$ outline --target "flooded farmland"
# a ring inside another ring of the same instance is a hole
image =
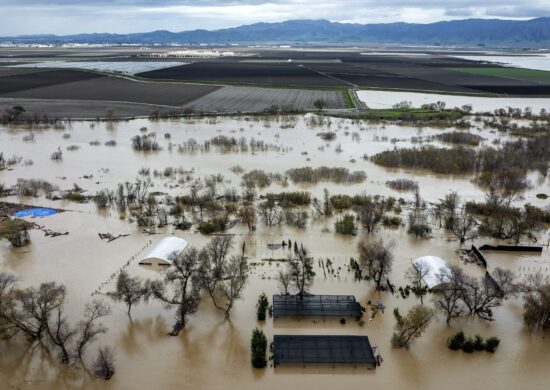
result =
[[[412,202],[414,193],[391,190],[386,182],[406,178],[418,182],[419,194],[431,204],[455,190],[463,201],[483,201],[487,189],[476,184],[470,174],[445,175],[412,169],[390,169],[374,164],[369,158],[384,151],[430,145],[446,149],[452,147],[435,136],[458,129],[356,121],[310,115],[293,116],[177,119],[152,121],[143,119],[121,122],[67,122],[62,125],[30,128],[19,126],[0,127],[0,152],[15,162],[0,172],[0,182],[10,189],[21,179],[40,179],[60,188],[47,196],[42,191],[35,197],[10,194],[3,201],[65,210],[51,216],[27,219],[55,232],[69,233],[52,238],[39,229],[30,230],[31,245],[14,249],[6,240],[0,241],[0,271],[14,273],[24,287],[52,280],[67,286],[67,316],[75,321],[80,317],[85,303],[102,296],[111,304],[112,313],[102,321],[108,329],[90,349],[90,360],[98,346],[108,345],[115,348],[116,374],[107,382],[92,377],[88,370],[63,366],[38,343],[30,344],[20,337],[0,343],[0,381],[7,388],[163,388],[212,389],[231,388],[254,389],[361,387],[390,388],[462,389],[466,387],[545,389],[550,381],[546,358],[550,349],[549,339],[539,332],[530,333],[523,321],[522,297],[512,297],[494,310],[494,322],[467,315],[453,320],[448,326],[441,314],[409,348],[395,349],[390,342],[395,321],[391,311],[398,306],[402,313],[420,302],[416,297],[376,291],[372,283],[355,279],[349,260],[358,256],[357,246],[365,233],[361,228],[357,236],[344,236],[334,232],[334,223],[343,215],[311,216],[303,229],[285,224],[269,227],[259,221],[255,232],[239,221],[226,232],[234,235],[234,253],[244,241],[251,274],[241,299],[237,301],[228,321],[205,293],[197,310],[177,338],[168,336],[174,321],[174,309],[167,310],[155,299],[135,306],[129,321],[124,304],[113,302],[103,295],[115,288],[115,276],[122,268],[132,275],[150,279],[161,278],[162,269],[138,265],[144,254],[164,237],[174,235],[186,239],[192,247],[202,248],[212,237],[199,233],[194,225],[188,230],[177,230],[170,224],[153,229],[141,227],[128,213],[121,213],[114,207],[99,209],[93,201],[77,202],[57,196],[76,187],[86,197],[105,189],[114,191],[118,184],[150,177],[150,191],[168,205],[168,199],[187,193],[194,179],[217,176],[216,194],[224,194],[233,188],[240,193],[245,173],[262,169],[274,177],[267,185],[257,188],[257,195],[304,190],[322,200],[325,189],[332,195],[378,195]],[[362,306],[379,299],[387,309],[371,320],[368,311],[361,322],[350,319],[343,324],[338,319],[267,319],[265,323],[256,321],[256,301],[262,291],[269,297],[280,291],[276,276],[286,263],[267,259],[285,259],[289,249],[275,245],[289,239],[302,244],[314,259],[315,277],[310,288],[310,293],[355,295]],[[250,334],[256,326],[263,329],[269,341],[277,334],[302,334],[367,335],[384,360],[376,370],[342,366],[273,367],[270,360],[266,369],[253,369],[250,364]],[[434,227],[431,237],[417,238],[405,228],[406,210],[403,205],[403,227],[377,229],[376,235],[395,243],[394,262],[389,278],[396,287],[406,285],[405,272],[413,259],[428,255],[441,257],[477,278],[486,272],[476,264],[464,262],[457,243],[447,231]],[[541,254],[486,254],[489,273],[497,267],[510,269],[520,277],[532,274],[550,275],[550,254],[546,245]],[[365,172],[364,180],[335,183],[329,180],[305,183],[291,180],[284,175],[293,168],[344,167],[350,172]],[[497,352],[468,354],[448,349],[446,339],[460,329],[469,335],[498,336],[502,342]],[[515,201],[519,206],[527,203],[547,210],[550,202],[539,194],[550,194],[550,179],[537,171],[528,172],[529,185]],[[483,138],[477,149],[517,138],[474,122],[470,132]],[[146,152],[133,150],[133,136],[156,140],[159,150]],[[124,236],[110,242],[99,239],[98,232]],[[537,231],[538,243],[548,243],[547,230]],[[488,238],[476,238],[475,245],[494,241]],[[51,159],[56,150],[62,151],[62,160]],[[428,297],[424,305],[433,305]]]
[[[369,108],[378,109],[383,109],[392,108],[393,105],[405,101],[410,102],[412,107],[419,108],[425,104],[431,104],[440,101],[445,102],[447,107],[452,108],[468,104],[472,105],[473,112],[492,112],[497,109],[510,107],[524,109],[528,107],[537,112],[543,109],[547,110],[550,109],[550,99],[545,97],[535,98],[486,97],[472,96],[458,96],[429,93],[403,92],[380,91],[368,90],[363,90],[358,92],[358,96]]]

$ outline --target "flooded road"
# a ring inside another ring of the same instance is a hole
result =
[[[206,297],[179,337],[169,337],[175,314],[155,301],[136,306],[129,321],[124,304],[112,303],[112,314],[103,321],[109,329],[90,349],[89,360],[101,344],[116,347],[116,375],[108,382],[93,378],[85,371],[60,366],[54,356],[19,339],[0,343],[0,387],[34,389],[83,388],[141,389],[158,388],[209,389],[279,389],[387,388],[462,389],[466,387],[492,389],[547,389],[550,378],[548,359],[550,340],[539,333],[530,334],[523,324],[521,299],[512,299],[496,310],[494,323],[466,317],[447,325],[441,316],[409,349],[392,349],[390,340],[394,324],[392,309],[398,306],[402,313],[420,301],[377,291],[365,281],[356,281],[348,268],[350,257],[356,257],[360,236],[349,238],[333,233],[335,217],[311,221],[305,230],[286,226],[267,228],[260,223],[253,234],[241,223],[229,231],[235,234],[235,248],[245,241],[251,270],[249,281],[228,322]],[[117,183],[134,180],[143,166],[161,172],[167,167],[179,167],[197,177],[221,173],[224,177],[222,188],[240,187],[241,176],[229,168],[239,165],[245,171],[260,169],[275,173],[302,166],[334,166],[366,171],[367,181],[357,184],[318,183],[310,186],[273,184],[259,193],[304,189],[319,197],[326,187],[331,194],[377,194],[411,199],[412,194],[393,191],[384,184],[388,180],[406,177],[418,181],[421,194],[428,201],[435,201],[454,189],[464,199],[482,200],[484,191],[472,183],[470,177],[451,177],[381,168],[362,158],[381,151],[425,142],[445,146],[429,137],[445,130],[388,125],[372,125],[337,119],[316,124],[309,115],[268,120],[247,118],[156,121],[140,120],[117,123],[74,122],[59,130],[49,129],[34,131],[34,142],[22,140],[30,131],[19,128],[0,128],[0,152],[21,157],[23,161],[0,173],[0,181],[11,187],[20,178],[41,178],[68,190],[76,183],[90,194],[104,188],[114,189]],[[176,234],[200,249],[210,238],[193,231],[182,232],[167,226],[154,235],[147,235],[136,224],[120,218],[117,211],[98,212],[94,204],[12,196],[2,200],[60,208],[68,211],[34,221],[52,230],[70,234],[52,238],[35,229],[31,231],[31,245],[17,250],[0,240],[0,271],[15,273],[25,287],[53,280],[67,285],[68,316],[75,321],[82,313],[84,304],[100,294],[112,290],[116,273],[121,269],[145,278],[161,277],[157,270],[137,265],[143,254],[166,235]],[[316,276],[311,293],[355,295],[364,307],[369,300],[381,299],[387,309],[370,322],[366,313],[363,325],[353,319],[342,325],[338,319],[295,319],[256,321],[255,304],[261,291],[270,296],[278,291],[275,274],[284,264],[261,259],[286,257],[286,249],[269,250],[267,244],[289,239],[303,243],[315,259]],[[361,367],[281,367],[256,370],[250,366],[250,333],[255,326],[263,328],[270,342],[274,334],[344,334],[367,335],[385,361],[374,372]],[[414,258],[427,255],[439,256],[454,264],[460,264],[468,274],[482,276],[482,270],[476,264],[463,264],[458,253],[458,244],[436,229],[431,239],[417,239],[403,229],[381,229],[377,234],[395,242],[395,259],[390,279],[397,286],[405,285],[404,272]],[[513,270],[519,275],[531,273],[550,275],[550,254],[547,247],[541,255],[488,253],[489,270],[499,266]],[[193,138],[199,143],[219,135],[260,139],[269,146],[260,151],[178,151],[178,146]],[[498,336],[502,341],[496,353],[479,352],[472,354],[447,349],[446,338],[462,328],[467,335]],[[129,140],[144,127],[154,133],[163,150],[155,153],[133,152]],[[153,190],[175,195],[187,190],[181,174],[169,177],[152,175]],[[550,182],[533,173],[530,178],[533,184],[521,200],[546,207],[549,200],[537,199],[536,193],[550,193]],[[130,235],[108,243],[99,239],[98,232]],[[471,129],[490,142],[500,135],[484,129]],[[332,260],[335,274],[325,274],[318,261]],[[316,133],[331,130],[338,135],[332,142],[323,141]],[[60,146],[63,151],[63,162],[51,161],[50,155]],[[116,147],[103,145],[108,140],[116,140]],[[79,145],[79,150],[67,151],[69,145]],[[89,145],[97,139],[99,146]],[[25,165],[29,158],[35,163]]]

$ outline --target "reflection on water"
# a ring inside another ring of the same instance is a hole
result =
[[[448,389],[479,388],[546,388],[550,378],[546,363],[550,345],[546,338],[528,333],[523,324],[521,301],[512,299],[495,311],[496,322],[490,323],[470,318],[459,319],[448,327],[443,320],[434,322],[423,337],[414,343],[409,350],[393,350],[389,344],[393,326],[392,309],[397,306],[403,311],[417,303],[415,298],[406,299],[377,292],[365,282],[357,282],[348,270],[349,258],[355,255],[359,237],[343,238],[332,233],[335,218],[312,223],[306,230],[283,227],[271,228],[260,226],[254,234],[249,234],[245,226],[238,225],[230,231],[236,234],[236,248],[244,239],[252,267],[250,281],[228,322],[205,296],[198,312],[177,338],[168,336],[175,314],[156,302],[138,305],[129,319],[122,304],[113,304],[113,313],[104,321],[109,330],[91,349],[89,359],[99,344],[116,347],[116,375],[108,382],[93,380],[85,370],[62,367],[39,345],[17,340],[2,343],[0,349],[0,382],[14,388],[169,388],[208,389],[357,388],[361,387]],[[402,145],[413,145],[412,137],[427,137],[443,130],[360,124],[332,118],[330,128],[337,133],[337,140],[328,144],[315,135],[324,127],[308,126],[308,118],[290,118],[293,127],[282,129],[287,122],[237,119],[150,122],[138,121],[110,124],[71,123],[65,131],[49,130],[37,131],[34,143],[23,142],[24,129],[0,129],[0,150],[35,160],[33,165],[17,165],[10,171],[0,171],[0,181],[12,186],[19,177],[41,177],[67,189],[75,183],[92,193],[101,188],[113,188],[117,183],[135,178],[140,167],[162,170],[168,166],[194,168],[196,177],[219,173],[225,176],[224,187],[239,186],[240,178],[228,169],[237,164],[247,170],[258,168],[277,173],[298,166],[342,166],[366,171],[368,178],[365,183],[347,186],[326,183],[308,187],[291,185],[283,190],[306,189],[319,196],[326,187],[332,193],[366,193],[410,197],[385,187],[385,180],[412,176],[413,172],[389,171],[375,166],[360,157]],[[158,277],[160,271],[137,264],[147,249],[158,242],[164,235],[147,236],[134,224],[120,218],[116,211],[97,213],[94,205],[13,196],[10,200],[58,207],[70,210],[38,221],[53,231],[69,231],[70,235],[51,238],[36,230],[31,231],[32,244],[28,248],[11,249],[5,241],[0,242],[0,270],[16,273],[24,285],[35,285],[44,281],[54,280],[67,285],[69,299],[67,312],[72,320],[81,315],[83,305],[105,283],[102,293],[112,288],[112,275],[125,265],[130,274],[150,278]],[[285,249],[270,250],[266,245],[289,239],[304,243],[314,256],[317,276],[311,290],[315,294],[354,294],[364,307],[369,300],[380,299],[388,308],[371,322],[366,315],[363,324],[349,319],[344,326],[336,319],[269,319],[263,324],[256,323],[255,308],[258,295],[263,291],[269,296],[278,291],[274,275],[284,264],[261,259],[285,257]],[[262,327],[270,340],[273,334],[367,334],[384,359],[383,365],[374,372],[361,367],[282,367],[257,370],[250,367],[249,340],[254,326]],[[414,239],[402,229],[380,231],[381,235],[397,243],[391,281],[398,286],[405,284],[403,272],[413,259],[425,255],[439,256],[451,263],[462,264],[457,253],[458,244],[437,231],[433,239]],[[169,151],[168,142],[179,144],[192,137],[200,142],[218,134],[253,137],[288,148],[288,152],[224,153],[215,152],[178,153],[176,148]],[[466,199],[480,199],[484,194],[465,177],[443,177],[427,174],[414,174],[427,201],[436,200],[452,189]],[[487,253],[489,266],[510,268],[519,274],[533,272],[549,274],[550,255],[546,248],[542,255]],[[502,344],[496,354],[452,352],[445,346],[445,339],[460,328],[470,335],[499,336]],[[155,132],[164,150],[156,154],[134,153],[130,147],[130,140],[144,126]],[[166,226],[162,232],[186,238],[192,246],[202,247],[209,239],[192,231],[182,232]],[[154,178],[155,190],[173,194],[183,191],[176,178]],[[537,192],[550,192],[548,180],[535,177],[541,184],[525,193],[525,199],[539,205],[546,204],[534,197]],[[81,145],[79,152],[64,151],[63,163],[52,162],[48,156],[61,144],[63,150],[70,144]],[[131,235],[108,243],[99,239],[97,232]],[[333,261],[334,274],[325,274],[319,266],[319,259]],[[481,276],[483,271],[474,264],[462,266],[468,274]],[[480,134],[490,142],[499,135],[480,129]],[[118,146],[111,148],[102,145],[109,139],[116,139]],[[280,186],[274,185],[264,191],[282,191]],[[336,144],[342,144],[343,153],[334,152]],[[100,140],[101,146],[88,145],[94,139]],[[352,132],[359,132],[360,140],[352,139]],[[68,140],[61,137],[64,132],[72,135]],[[162,136],[171,133],[169,142]]]

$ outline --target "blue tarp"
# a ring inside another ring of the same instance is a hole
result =
[[[19,217],[18,218],[30,216],[31,217],[43,217],[53,215],[57,213],[57,211],[53,209],[47,208],[30,208],[32,209],[20,210],[15,213],[15,217]]]

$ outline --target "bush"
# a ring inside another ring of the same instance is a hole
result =
[[[480,335],[475,335],[473,341],[474,339],[474,349],[477,351],[481,351],[485,349],[485,345],[484,340]]]
[[[467,353],[471,353],[474,352],[475,348],[475,340],[472,338],[467,338],[464,342],[462,346],[462,350]]]
[[[494,353],[498,347],[500,343],[500,339],[497,337],[490,337],[486,340],[485,345],[485,350],[489,352]]]
[[[157,141],[151,137],[147,135],[141,135],[143,136],[135,135],[131,140],[132,148],[137,151],[157,151],[161,150],[161,149]]]
[[[459,331],[453,336],[448,339],[447,343],[449,348],[453,350],[457,350],[461,349],[465,341],[465,336],[463,331]]]
[[[266,312],[269,306],[268,299],[265,293],[261,292],[263,293],[259,295],[258,301],[256,306],[257,310],[257,320],[260,321],[265,321],[266,317]]]
[[[228,217],[224,216],[214,218],[209,221],[203,221],[199,223],[198,229],[200,233],[205,234],[209,234],[224,231],[226,227],[227,222],[227,218]]]
[[[355,222],[355,218],[353,215],[349,214],[345,214],[342,218],[341,220],[335,222],[335,231],[338,233],[346,235],[351,235],[355,236],[357,233],[357,228]]]
[[[253,331],[251,341],[251,362],[254,368],[264,368],[267,364],[266,356],[267,346],[267,340],[265,335],[261,329],[255,328]]]

